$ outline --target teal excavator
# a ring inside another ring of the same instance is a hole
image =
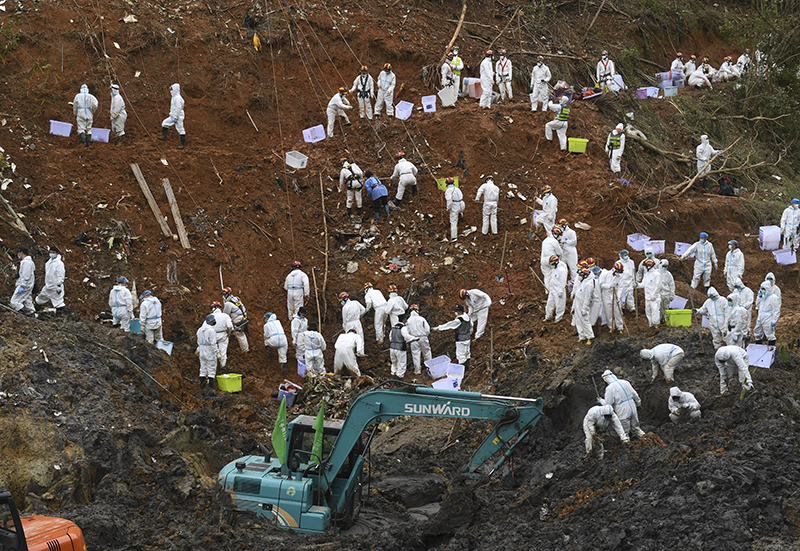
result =
[[[511,454],[516,446],[532,429],[542,415],[543,404],[541,399],[486,395],[478,393],[435,389],[425,386],[402,383],[399,388],[384,388],[380,386],[361,395],[355,400],[344,421],[324,421],[322,458],[311,453],[315,435],[313,416],[299,416],[287,425],[287,461],[283,465],[262,446],[263,455],[245,456],[230,463],[219,473],[219,483],[231,498],[230,513],[251,513],[270,521],[282,529],[302,533],[319,533],[331,529],[345,528],[355,522],[361,507],[361,481],[365,455],[380,423],[399,416],[438,417],[472,420],[479,419],[496,421],[492,429],[462,471],[469,477],[480,477],[479,469],[486,464],[485,474],[491,475]],[[362,437],[371,426],[371,431],[365,444]]]

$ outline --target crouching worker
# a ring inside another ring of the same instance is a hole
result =
[[[670,388],[670,398],[668,402],[668,406],[670,411],[669,417],[673,423],[677,423],[684,413],[689,413],[689,418],[693,420],[701,418],[700,404],[692,393],[681,391],[677,386]]]
[[[603,405],[590,408],[585,417],[583,423],[583,427],[585,435],[586,454],[589,456],[593,453],[601,460],[604,456],[604,447],[600,435],[602,431],[610,427],[616,432],[622,442],[627,444],[629,439],[611,405]]]

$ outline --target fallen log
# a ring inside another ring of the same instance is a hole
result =
[[[191,249],[185,227],[183,223],[178,205],[171,185],[168,179],[164,178],[162,182],[175,222],[181,244],[186,249]]]
[[[152,211],[164,235],[171,238],[173,234],[160,210],[139,167],[137,163],[132,163],[130,166],[142,191],[145,196]]]

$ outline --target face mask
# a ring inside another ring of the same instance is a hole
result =
[[[542,66],[543,64],[543,62],[542,61],[538,61],[537,64],[537,66]]]
[[[648,258],[652,258],[653,257],[653,253],[646,253],[646,257]]]
[[[792,204],[792,208],[794,209],[798,209],[799,206],[800,208],[800,205],[796,204]]]
[[[603,55],[602,58],[603,60],[607,60],[608,58],[608,56],[607,55]]]
[[[728,300],[728,305],[729,307],[733,307],[733,303],[729,301]]]
[[[713,297],[710,297],[712,301],[715,301],[719,298],[715,296],[711,296]]]
[[[705,244],[706,243],[706,239],[705,238],[701,238],[700,241],[701,244]]]
[[[728,245],[729,250],[733,250],[733,246],[732,245]]]
[[[51,259],[55,259],[57,257],[56,253],[50,253],[49,256]]]

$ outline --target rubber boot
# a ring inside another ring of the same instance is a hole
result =
[[[281,365],[282,377],[286,377],[287,369],[287,365],[286,363],[282,363]]]
[[[362,209],[363,208],[359,207],[357,209],[357,216],[360,220],[362,217]]]
[[[399,208],[403,205],[402,204],[403,199],[401,199],[395,198],[394,203],[397,208]]]
[[[411,189],[412,192],[412,196],[416,196],[418,192],[418,187],[417,185],[413,185]]]
[[[755,344],[762,345],[764,344],[764,342],[763,338],[758,338],[756,339],[755,340]]]
[[[167,140],[168,127],[162,127],[162,134],[159,138],[160,140],[165,141]]]
[[[469,359],[465,361],[464,366],[464,368],[465,374],[469,368],[471,360],[472,359]]]
[[[120,135],[122,136],[118,136],[116,146],[120,146],[124,144],[124,141],[125,135]]]
[[[90,145],[91,141],[91,134],[90,132],[86,134],[86,142],[85,144],[87,148]]]
[[[266,350],[267,360],[271,360],[272,356],[272,348],[268,346]]]
[[[768,340],[768,346],[776,346],[776,340]]]
[[[347,209],[347,216],[352,216],[352,209],[353,208],[349,207]]]
[[[86,142],[86,134],[84,133],[80,133],[79,135],[81,144],[85,144]]]
[[[186,146],[186,136],[187,135],[183,134],[181,135],[180,136],[180,144],[178,147],[178,149],[184,149]]]

